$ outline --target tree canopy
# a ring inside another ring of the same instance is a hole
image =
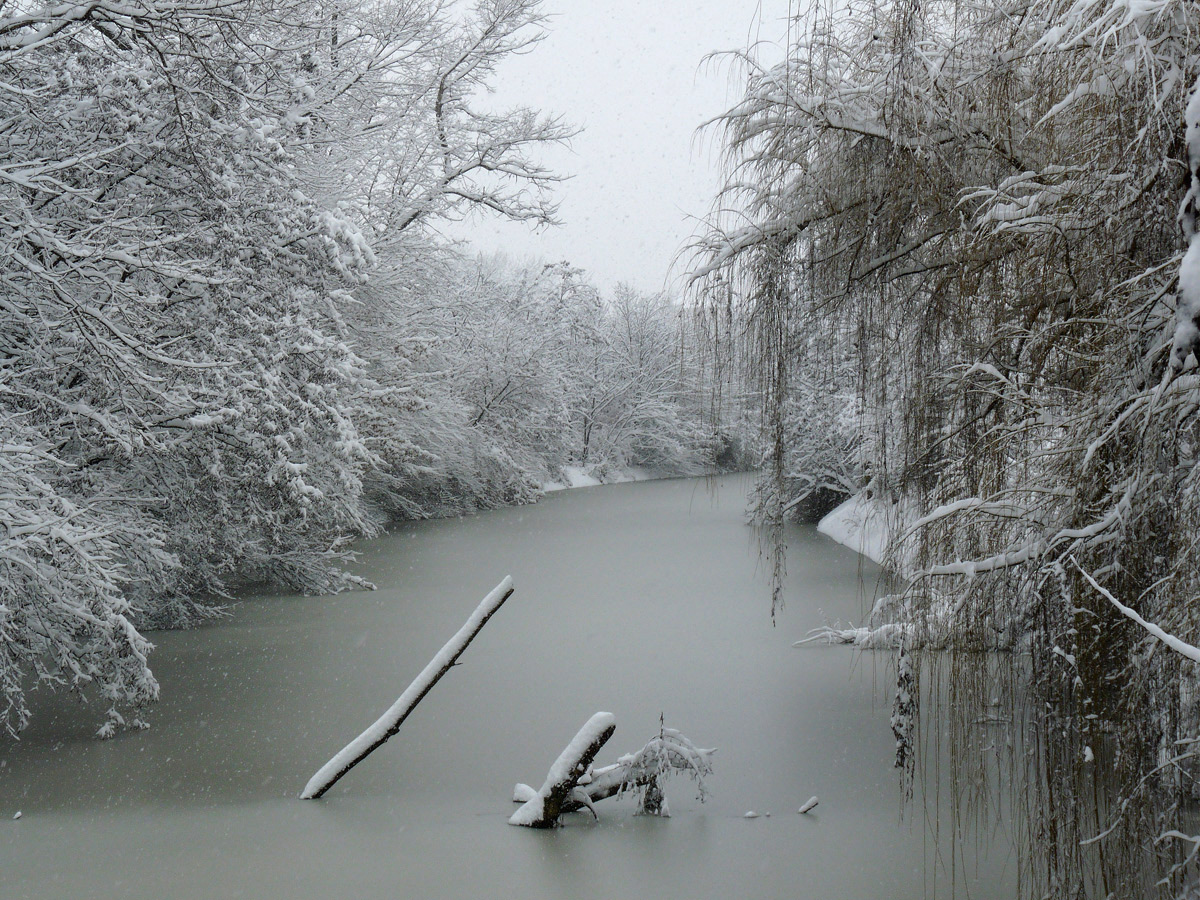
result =
[[[7,5],[0,16],[0,561],[0,719],[13,734],[29,719],[28,688],[41,681],[102,699],[108,735],[157,695],[145,628],[194,624],[221,612],[222,598],[239,585],[262,580],[314,594],[367,585],[347,568],[350,542],[397,517],[425,516],[529,499],[565,465],[640,465],[695,472],[708,458],[696,333],[668,302],[625,294],[611,309],[577,269],[508,267],[473,260],[439,237],[437,225],[475,208],[534,225],[555,222],[554,174],[538,163],[538,148],[568,139],[573,130],[559,119],[524,107],[491,113],[479,104],[501,61],[541,40],[542,17],[536,0],[361,0],[176,0]]]

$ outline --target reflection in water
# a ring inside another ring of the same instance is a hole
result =
[[[1161,837],[1182,822],[1190,835],[1199,824],[1189,771],[1191,746],[1179,747],[1166,765],[1154,766],[1154,746],[1140,746],[1126,734],[1120,743],[1097,711],[1078,715],[1064,697],[1049,690],[1062,682],[1035,670],[1036,653],[943,651],[923,654],[919,668],[921,711],[917,718],[919,758],[908,783],[917,796],[915,810],[940,814],[927,821],[943,864],[960,865],[943,854],[950,845],[960,850],[966,864],[989,834],[1003,833],[1019,898],[1111,898],[1179,897],[1196,878],[1191,842]]]
[[[861,620],[878,574],[853,554],[804,528],[790,530],[786,603],[770,623],[770,587],[742,515],[747,479],[637,483],[557,494],[537,506],[409,525],[363,546],[362,573],[382,589],[328,598],[254,597],[227,622],[193,631],[156,634],[155,668],[164,689],[149,730],[101,743],[90,738],[103,711],[45,697],[24,740],[0,749],[0,877],[5,900],[20,898],[367,897],[701,897],[917,900],[929,896],[1009,900],[1017,889],[1008,808],[999,798],[980,802],[947,775],[964,761],[986,765],[979,742],[1011,740],[1000,726],[961,729],[952,716],[921,717],[922,771],[936,775],[906,812],[888,717],[892,701],[892,654],[790,645],[816,624]],[[699,804],[687,779],[667,783],[671,819],[635,817],[631,801],[603,801],[599,821],[573,814],[565,828],[542,834],[507,826],[514,782],[540,783],[550,763],[586,718],[601,709],[615,712],[618,730],[598,760],[606,764],[658,733],[660,715],[699,744],[718,747],[709,802]],[[294,799],[315,769],[388,706],[499,578],[512,573],[518,590],[394,737],[317,803]],[[1003,799],[1009,770],[983,780]],[[813,794],[822,802],[806,816],[795,811]]]

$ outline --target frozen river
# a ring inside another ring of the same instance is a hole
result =
[[[102,743],[91,738],[103,710],[44,700],[20,744],[0,743],[0,898],[21,898],[288,898],[782,898],[906,900],[957,893],[982,900],[1015,896],[1013,865],[1006,849],[943,825],[940,844],[927,826],[939,811],[902,805],[888,721],[892,694],[889,655],[790,644],[825,621],[860,621],[876,573],[855,555],[804,527],[790,532],[786,604],[772,627],[769,590],[754,534],[743,520],[745,477],[616,485],[554,494],[535,506],[409,525],[362,545],[361,573],[381,589],[332,597],[257,596],[239,604],[233,619],[200,630],[156,634],[153,662],[165,698],[151,713],[152,728]],[[632,800],[601,802],[599,823],[575,813],[562,829],[542,833],[507,825],[514,782],[540,784],[557,753],[597,709],[614,712],[618,730],[596,762],[635,750],[658,731],[660,713],[699,745],[719,748],[705,804],[686,778],[667,782],[670,819],[635,817]],[[295,798],[314,770],[387,707],[503,575],[512,573],[517,591],[392,739],[315,803]],[[813,814],[795,812],[811,794],[821,798]]]

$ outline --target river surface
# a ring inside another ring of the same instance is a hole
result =
[[[1014,865],[1002,835],[932,830],[946,810],[920,802],[905,808],[892,758],[890,654],[859,654],[845,647],[791,647],[808,629],[831,621],[859,622],[879,575],[872,565],[806,527],[790,531],[786,604],[772,626],[766,564],[743,517],[746,477],[617,485],[556,493],[535,506],[407,525],[363,545],[360,571],[380,589],[325,598],[256,595],[238,604],[233,617],[209,628],[156,634],[152,662],[164,695],[149,716],[153,727],[103,742],[91,738],[104,710],[47,697],[20,743],[0,743],[0,898],[21,898],[383,898],[801,898],[844,900],[968,896],[985,900],[1015,896]],[[561,830],[538,832],[507,825],[514,782],[541,783],[551,762],[590,715],[601,709],[616,714],[617,731],[596,762],[638,749],[659,730],[659,714],[701,746],[718,748],[706,803],[682,777],[666,783],[672,818],[641,817],[630,798],[599,803],[600,820],[572,813]],[[394,737],[317,802],[295,798],[315,769],[384,711],[505,574],[513,575],[517,590]],[[821,804],[807,815],[796,809],[813,794]]]

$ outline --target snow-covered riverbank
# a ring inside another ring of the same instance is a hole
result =
[[[880,564],[883,563],[891,533],[888,508],[875,498],[868,498],[865,491],[851,497],[821,519],[817,526],[818,532]]]
[[[653,480],[664,477],[673,477],[660,475],[641,468],[634,468],[619,470],[605,474],[601,477],[581,467],[569,466],[563,468],[563,481],[550,480],[542,484],[542,490],[547,493],[565,490],[597,486],[603,484],[626,483]]]

